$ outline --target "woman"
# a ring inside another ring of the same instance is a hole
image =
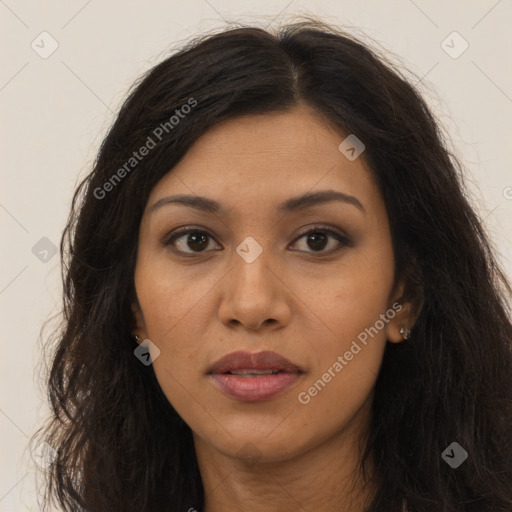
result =
[[[266,511],[289,510],[363,512],[512,511],[512,329],[505,305],[510,289],[493,256],[480,222],[464,196],[460,167],[446,150],[437,124],[419,94],[390,64],[352,37],[318,22],[286,26],[276,36],[258,28],[237,28],[199,39],[153,68],[131,92],[103,144],[91,173],[78,188],[60,249],[64,258],[65,322],[58,336],[48,384],[54,414],[44,433],[46,441],[58,451],[49,471],[47,498],[54,497],[64,510],[105,511]]]

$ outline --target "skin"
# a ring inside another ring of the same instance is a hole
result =
[[[404,340],[399,328],[411,328],[413,321],[408,303],[398,312],[308,404],[299,403],[298,394],[309,389],[346,352],[358,335],[377,321],[400,298],[404,283],[395,282],[393,252],[388,218],[382,196],[362,156],[351,162],[337,149],[346,136],[329,126],[305,105],[286,112],[236,118],[217,125],[197,140],[184,157],[153,189],[141,222],[135,280],[138,302],[133,307],[140,339],[149,339],[161,350],[153,365],[157,379],[170,403],[191,428],[205,492],[205,512],[235,511],[334,510],[361,512],[375,489],[375,481],[365,487],[356,467],[360,459],[362,438],[368,429],[373,392],[386,343]],[[212,362],[235,350],[274,350],[305,370],[298,383],[281,395],[263,402],[241,402],[228,397],[212,385],[206,373]],[[356,197],[365,211],[351,204],[333,201],[285,214],[277,212],[277,204],[295,196],[328,188]],[[193,194],[217,200],[226,210],[225,214],[201,212],[185,205],[169,204],[151,212],[151,208],[159,199],[176,194]],[[316,245],[301,235],[317,223],[345,233],[353,243],[345,246],[329,235],[323,244]],[[180,256],[162,243],[171,232],[185,226],[208,232],[212,237],[196,243],[186,234],[174,242],[174,248],[192,255]],[[235,250],[250,235],[264,251],[250,264]]]

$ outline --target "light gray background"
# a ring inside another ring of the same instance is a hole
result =
[[[466,167],[470,194],[499,252],[499,257],[508,275],[512,276],[512,185],[510,148],[512,139],[511,0],[391,0],[376,2],[358,0],[318,1],[299,0],[247,1],[216,0],[158,1],[32,1],[0,0],[2,64],[0,74],[2,185],[0,191],[0,223],[2,231],[0,283],[1,330],[0,473],[0,512],[37,511],[36,468],[27,443],[46,413],[41,377],[41,348],[39,335],[43,322],[61,308],[59,256],[44,253],[49,241],[58,247],[75,186],[89,170],[102,139],[130,85],[142,73],[167,56],[170,50],[196,34],[225,27],[227,22],[251,22],[263,27],[294,20],[295,16],[311,14],[350,29],[354,34],[375,39],[381,47],[397,55],[402,63],[418,76],[423,92],[453,142],[453,150]],[[458,54],[464,41],[446,37],[456,30],[470,46],[457,58],[452,58],[444,49]],[[39,35],[46,30],[59,46],[46,60],[39,55],[52,47],[50,37]]]

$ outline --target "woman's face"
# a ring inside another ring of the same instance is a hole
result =
[[[224,455],[252,460],[279,461],[299,455],[342,433],[345,438],[362,433],[368,424],[373,389],[387,340],[397,342],[403,338],[398,329],[407,328],[406,309],[397,303],[402,286],[394,290],[394,259],[387,215],[383,199],[362,157],[351,160],[338,147],[347,136],[328,127],[304,106],[292,111],[233,119],[216,126],[198,140],[179,163],[153,188],[141,223],[135,279],[139,307],[134,305],[140,339],[148,338],[161,353],[152,349],[154,372],[168,400],[193,431],[195,440]],[[248,361],[233,359],[230,365],[211,371],[217,360],[236,351],[248,352]],[[261,361],[249,356],[271,350],[293,364],[287,367],[275,355]],[[232,375],[225,372],[258,368],[267,375]],[[192,196],[187,200],[170,202],[173,196]],[[217,203],[218,210],[205,206],[207,201]],[[190,233],[174,234],[190,228]]]

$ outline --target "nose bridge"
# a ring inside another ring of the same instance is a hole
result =
[[[231,269],[224,284],[219,314],[221,320],[225,323],[234,322],[241,323],[252,329],[271,319],[280,323],[286,320],[288,309],[278,275],[278,270],[270,248],[265,248],[252,237],[247,237],[237,246],[233,255]]]
[[[264,247],[254,238],[248,235],[236,248],[233,257],[233,266],[232,270],[235,290],[249,295],[259,293],[268,293],[275,277],[272,267],[272,252],[269,247]],[[263,237],[259,237],[261,242]]]

